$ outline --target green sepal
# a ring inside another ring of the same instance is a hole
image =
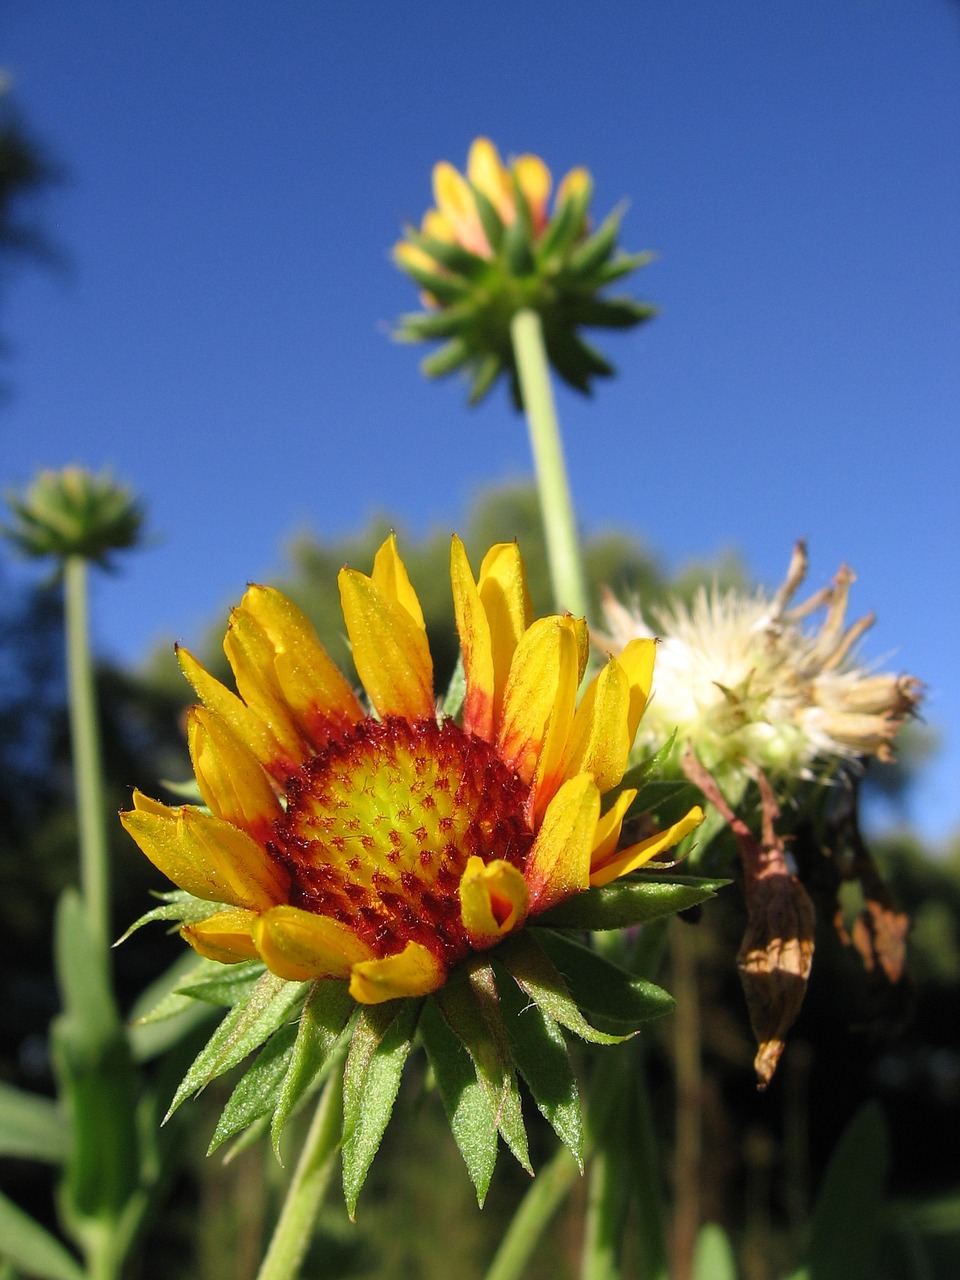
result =
[[[441,714],[443,718],[458,719],[462,711],[466,693],[466,681],[462,651],[458,653],[457,661],[441,706]]]
[[[86,1280],[87,1272],[55,1237],[4,1195],[0,1192],[0,1259],[10,1263],[25,1276],[43,1280]]]
[[[248,1000],[235,1006],[223,1019],[206,1045],[195,1058],[176,1093],[165,1118],[169,1119],[185,1099],[204,1088],[209,1082],[223,1074],[260,1046],[287,1021],[291,1019],[306,996],[310,984],[303,982],[289,982],[268,972],[259,979]]]
[[[411,262],[401,257],[395,257],[396,264],[442,306],[458,303],[469,291],[470,283],[461,277],[448,274],[441,274]]]
[[[162,900],[162,905],[152,909],[133,922],[113,945],[118,946],[125,942],[134,933],[146,924],[156,921],[172,921],[178,924],[199,922],[227,908],[227,904],[220,903],[198,898],[181,889],[155,895]]]
[[[617,253],[594,273],[591,282],[594,289],[600,289],[623,278],[637,270],[649,264],[656,259],[656,254],[649,252],[642,252],[635,254]]]
[[[356,1006],[348,991],[348,983],[337,980],[324,980],[314,984],[300,1017],[289,1066],[278,1093],[271,1123],[271,1139],[277,1159],[282,1164],[280,1144],[284,1126],[302,1102],[319,1087],[329,1072],[337,1049],[346,1038],[346,1029]]]
[[[236,1085],[222,1111],[207,1150],[208,1157],[225,1141],[241,1131],[256,1120],[273,1110],[278,1091],[287,1073],[298,1029],[293,1023],[282,1027],[263,1045],[254,1062]]]
[[[437,378],[444,377],[463,367],[471,359],[471,351],[469,345],[462,336],[458,335],[451,338],[432,354],[421,361],[421,370],[426,377]]]
[[[468,401],[471,406],[477,405],[484,399],[498,379],[504,368],[503,358],[498,354],[491,352],[474,362],[474,371],[468,395]]]
[[[675,1006],[674,998],[662,988],[631,973],[565,934],[548,930],[537,930],[537,940],[562,977],[578,1007],[587,1010],[600,1026],[619,1033],[635,1034],[642,1022],[671,1013]]]
[[[544,333],[548,356],[560,376],[570,385],[585,394],[591,394],[590,379],[597,376],[613,376],[615,371],[612,365],[588,343],[577,335],[561,321],[545,318]]]
[[[678,730],[674,729],[669,738],[653,753],[638,762],[627,770],[620,783],[604,796],[606,808],[610,807],[613,798],[626,788],[639,790],[652,776],[660,771],[669,759],[674,749]]]
[[[648,304],[635,301],[628,298],[602,298],[591,295],[578,299],[565,307],[565,316],[571,322],[578,325],[615,329],[627,329],[652,318],[655,313],[655,308]]]
[[[589,280],[596,271],[600,269],[610,257],[616,247],[623,209],[617,208],[607,217],[597,230],[579,245],[569,256],[564,266],[563,276],[572,278],[579,281]]]
[[[265,971],[261,961],[246,961],[230,965],[215,963],[216,967],[209,977],[202,977],[198,980],[184,982],[177,989],[177,994],[217,1006],[231,1008],[248,999]]]
[[[688,909],[714,896],[729,880],[679,876],[668,882],[628,878],[572,896],[537,918],[537,923],[550,929],[563,928],[590,931],[608,931],[632,926]]]
[[[447,1024],[465,1047],[473,1063],[477,1079],[486,1092],[499,1130],[512,1153],[524,1169],[532,1174],[526,1134],[514,1066],[492,969],[488,963],[476,962],[458,970],[434,997]]]
[[[545,266],[551,258],[563,258],[581,235],[584,228],[587,211],[592,195],[592,183],[588,183],[582,192],[568,197],[554,212],[543,232],[537,245],[538,262]]]
[[[520,1074],[526,1082],[541,1113],[570,1151],[582,1173],[584,1132],[577,1082],[571,1066],[568,1047],[558,1023],[538,1005],[530,1003],[512,976],[493,962],[512,1058]]]
[[[476,1192],[479,1206],[483,1206],[495,1166],[497,1151],[497,1120],[490,1094],[479,1078],[466,1048],[441,1015],[434,999],[428,999],[420,1019],[419,1031],[455,1141],[462,1155]]]
[[[25,1158],[56,1165],[64,1163],[68,1152],[67,1133],[63,1115],[57,1103],[48,1098],[23,1091],[0,1081],[0,1156]]]
[[[358,1196],[389,1121],[399,1087],[403,1067],[411,1047],[422,1002],[408,997],[362,1008],[353,1031],[344,1074],[342,1158],[343,1190],[349,1217],[354,1218]]]
[[[473,184],[469,184],[485,236],[494,254],[498,252],[504,236],[504,224],[496,208],[486,195]]]
[[[485,258],[473,253],[454,242],[437,239],[414,232],[408,232],[407,239],[448,270],[469,280],[473,280],[488,269],[489,263]]]
[[[865,1104],[848,1124],[831,1156],[813,1211],[804,1263],[788,1280],[868,1280],[872,1276],[881,1214],[883,1191],[889,1165],[889,1144],[886,1124],[880,1105],[873,1101]]]
[[[498,959],[532,1000],[549,1016],[565,1028],[588,1042],[602,1044],[620,1043],[634,1033],[613,1034],[592,1026],[581,1013],[578,1004],[556,966],[529,929],[510,938],[498,949]]]
[[[455,337],[474,320],[475,312],[473,299],[468,302],[460,303],[447,308],[406,314],[400,317],[396,336],[402,341],[414,342]]]
[[[507,227],[503,240],[502,251],[506,265],[511,275],[521,277],[531,275],[535,269],[532,240],[529,228],[529,220],[519,216]],[[527,206],[522,202],[524,210]]]
[[[78,893],[71,888],[62,894],[57,908],[54,929],[55,968],[64,1011],[51,1024],[50,1039],[53,1064],[68,1121],[70,1140],[64,1188],[64,1214],[74,1234],[80,1237],[90,1219],[116,1220],[130,1196],[136,1192],[139,1178],[139,1145],[135,1107],[140,1085],[114,999],[106,959],[92,938],[86,910]]]

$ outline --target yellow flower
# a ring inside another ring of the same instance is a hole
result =
[[[514,544],[490,549],[475,580],[460,540],[452,543],[451,580],[466,677],[462,722],[437,716],[431,659],[421,608],[391,535],[378,551],[370,577],[345,567],[338,578],[344,618],[369,711],[328,657],[303,613],[276,590],[252,585],[232,614],[224,645],[239,694],[219,683],[185,650],[178,657],[202,704],[189,712],[189,746],[205,807],[169,807],[137,793],[122,823],[151,861],[182,889],[219,905],[207,918],[183,924],[182,935],[201,955],[227,963],[258,958],[284,980],[349,979],[350,994],[364,1005],[436,991],[467,956],[490,948],[563,899],[631,872],[693,829],[703,816],[697,807],[664,832],[619,850],[621,824],[635,792],[622,789],[604,812],[603,796],[619,785],[650,689],[654,642],[634,640],[596,676],[576,703],[587,654],[586,624],[566,615],[532,620],[522,561]]]
[[[504,372],[510,376],[517,404],[520,400],[509,330],[511,318],[521,309],[534,310],[541,317],[550,363],[571,386],[588,393],[592,377],[612,375],[612,366],[578,334],[582,327],[628,328],[650,318],[654,309],[629,298],[601,296],[603,289],[649,261],[649,254],[627,255],[618,250],[619,212],[615,211],[593,232],[590,226],[591,175],[583,168],[572,169],[559,184],[551,207],[552,175],[541,158],[523,154],[505,165],[492,141],[481,136],[470,146],[465,175],[443,160],[433,170],[434,206],[424,215],[419,230],[410,226],[394,249],[394,262],[419,284],[426,311],[401,317],[397,336],[410,342],[444,340],[444,345],[422,364],[426,374],[439,377],[461,368],[471,374],[471,402],[479,402]]]

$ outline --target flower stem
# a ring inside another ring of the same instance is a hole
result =
[[[547,1225],[571,1189],[579,1175],[579,1170],[567,1147],[560,1147],[550,1161],[536,1177],[520,1204],[486,1274],[485,1280],[515,1280],[522,1275],[527,1263],[535,1251]]]
[[[103,799],[104,795],[102,761],[93,669],[90,652],[87,601],[87,561],[79,555],[68,555],[64,560],[65,617],[69,706],[74,777],[79,826],[81,888],[92,936],[101,955],[107,956],[109,947],[110,895],[108,853]]]
[[[558,608],[568,610],[576,617],[586,616],[588,609],[588,595],[573,510],[541,322],[538,313],[525,308],[516,312],[511,322],[511,337],[529,429],[555,603]]]
[[[319,1209],[324,1199],[334,1171],[342,1126],[342,1063],[335,1066],[320,1098],[278,1221],[266,1255],[257,1276],[257,1280],[296,1280],[313,1233]]]

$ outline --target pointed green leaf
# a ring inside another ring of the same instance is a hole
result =
[[[565,264],[563,274],[564,278],[585,279],[591,277],[606,261],[611,255],[616,247],[622,213],[618,207],[604,221],[599,228],[571,253]]]
[[[537,918],[537,924],[550,928],[566,928],[593,931],[613,930],[631,926],[688,909],[714,896],[729,880],[676,877],[669,882],[641,879],[622,879],[571,897]]]
[[[62,1164],[67,1152],[67,1133],[63,1115],[57,1104],[50,1099],[23,1091],[4,1083],[0,1083],[0,1155],[28,1158],[53,1164]]]
[[[462,367],[470,358],[470,350],[468,345],[461,336],[454,336],[435,352],[421,362],[421,370],[427,377],[436,378],[444,377]]]
[[[570,1151],[582,1172],[583,1166],[583,1122],[576,1080],[571,1066],[568,1047],[558,1023],[522,993],[513,977],[494,964],[504,1021],[514,1062],[527,1084],[541,1113]]]
[[[489,266],[487,260],[465,249],[456,242],[439,240],[415,232],[407,234],[407,239],[419,247],[436,261],[449,270],[468,279],[474,279],[488,270]]]
[[[287,1024],[275,1033],[262,1047],[253,1063],[237,1083],[220,1116],[206,1154],[211,1155],[222,1143],[261,1117],[273,1112],[277,1095],[288,1069],[297,1030],[295,1024]]]
[[[467,400],[471,406],[479,404],[486,396],[492,388],[503,370],[503,361],[500,355],[495,353],[489,353],[474,363],[473,367],[474,371]]]
[[[530,930],[508,939],[498,950],[498,959],[535,1003],[559,1024],[588,1042],[603,1044],[613,1044],[629,1038],[630,1033],[620,1035],[608,1033],[590,1025],[584,1017],[559,971]],[[545,931],[537,931],[547,937],[554,936]]]
[[[584,190],[567,198],[553,214],[544,230],[536,247],[538,262],[545,267],[550,259],[562,259],[583,232],[587,210],[592,194],[592,183],[588,183]]]
[[[518,217],[507,228],[503,239],[502,250],[510,273],[515,276],[529,276],[535,269],[535,261],[533,256],[532,243],[528,228],[522,218]]]
[[[504,225],[495,207],[486,195],[471,183],[471,189],[479,217],[488,242],[494,254],[498,251],[504,235]]]
[[[437,311],[409,313],[399,317],[397,335],[402,341],[421,341],[435,339],[443,339],[457,336],[466,324],[472,320],[474,315],[473,302],[457,304]]]
[[[275,1153],[281,1165],[280,1141],[285,1124],[302,1102],[315,1091],[326,1077],[338,1047],[344,1039],[350,1018],[356,1007],[345,981],[327,980],[314,985],[299,1020],[297,1034],[287,1072],[280,1088],[271,1124],[271,1136]]]
[[[532,1174],[525,1128],[513,1062],[492,970],[489,964],[478,963],[456,973],[434,998],[446,1022],[467,1050],[473,1062],[477,1079],[487,1093],[497,1127],[511,1151],[523,1168]]]
[[[791,1280],[807,1277],[811,1280],[870,1280],[876,1248],[883,1193],[889,1162],[887,1129],[882,1111],[876,1102],[868,1102],[850,1121],[830,1159],[813,1213],[805,1262]]]
[[[441,706],[441,714],[443,718],[459,719],[464,704],[466,689],[466,684],[462,651],[457,656],[457,661]]]
[[[177,924],[199,922],[224,909],[227,905],[197,898],[182,889],[155,895],[162,899],[162,905],[149,911],[134,921],[113,945],[119,946],[144,925],[154,921],[171,921]]]
[[[182,982],[177,989],[178,994],[218,1006],[230,1008],[249,999],[265,970],[263,964],[257,960],[230,965],[216,964],[216,968],[206,976]]]
[[[440,1013],[434,1000],[430,998],[426,1003],[419,1026],[420,1035],[433,1072],[450,1127],[477,1194],[478,1204],[482,1207],[492,1178],[497,1154],[497,1128],[496,1117],[489,1093],[480,1082],[470,1057],[461,1041],[453,1033]]]
[[[647,251],[634,254],[616,253],[612,258],[597,269],[591,277],[591,283],[593,287],[599,289],[621,279],[655,260],[656,254]]]
[[[400,268],[435,299],[440,305],[449,305],[460,301],[469,289],[469,283],[461,277],[439,273],[405,259],[400,258],[395,260]]]
[[[0,1192],[0,1258],[13,1264],[23,1276],[43,1280],[85,1280],[86,1273],[81,1266],[57,1239],[4,1195]]]
[[[292,1019],[307,993],[309,983],[286,981],[267,971],[259,980],[248,1000],[234,1007],[223,1019],[204,1048],[196,1057],[178,1089],[165,1118],[169,1119],[185,1099],[234,1066],[263,1043],[286,1022]]]
[[[344,1075],[343,1098],[343,1189],[349,1215],[353,1220],[358,1196],[387,1126],[398,1091],[403,1068],[411,1046],[422,1002],[412,999],[401,999],[362,1008],[354,1029]]]
[[[556,966],[577,1005],[586,1010],[603,1026],[619,1032],[637,1029],[642,1022],[671,1012],[675,1006],[674,998],[660,987],[632,974],[565,934],[546,930],[537,930],[537,937],[545,952]]]

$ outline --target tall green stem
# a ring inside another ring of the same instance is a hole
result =
[[[327,1192],[335,1167],[342,1126],[342,1063],[336,1065],[319,1101],[267,1253],[258,1273],[257,1280],[296,1280],[314,1229],[317,1215]]]
[[[80,836],[80,863],[81,887],[92,936],[101,954],[107,956],[109,947],[110,909],[109,871],[104,806],[103,770],[95,693],[94,674],[89,643],[87,597],[87,561],[79,555],[68,555],[64,561],[65,616],[68,688],[74,777]]]
[[[541,322],[538,313],[521,308],[511,320],[511,336],[529,428],[555,604],[579,617],[588,613],[588,594],[572,504]]]

